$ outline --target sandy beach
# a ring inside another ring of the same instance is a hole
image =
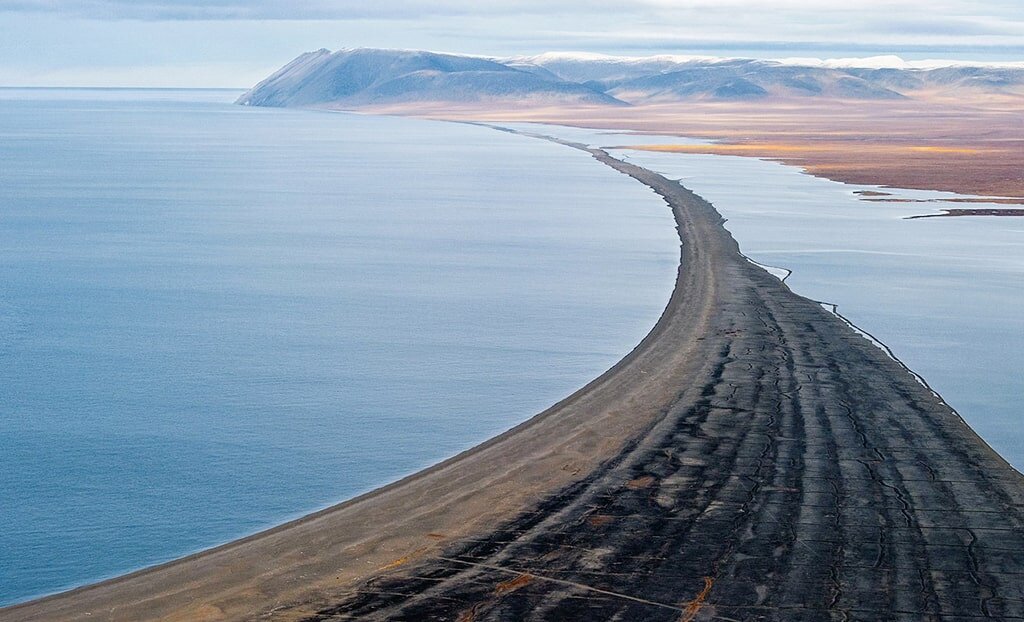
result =
[[[902,366],[817,303],[793,294],[779,281],[744,258],[713,207],[672,180],[588,148],[597,161],[631,177],[665,198],[675,217],[682,248],[675,290],[658,324],[633,352],[597,379],[535,418],[459,456],[389,486],[269,531],[159,567],[0,611],[0,620],[428,620],[615,619],[634,620],[955,620],[1024,618],[1024,479],[982,441],[945,403]]]

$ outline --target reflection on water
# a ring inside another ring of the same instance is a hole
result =
[[[223,542],[344,499],[446,458],[518,423],[567,395],[612,365],[641,340],[658,318],[672,287],[680,253],[670,213],[652,192],[574,152],[543,142],[465,125],[231,106],[232,93],[3,90],[0,98],[0,604],[138,568]]]

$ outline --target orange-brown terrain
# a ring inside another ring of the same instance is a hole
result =
[[[946,61],[924,69],[902,62],[869,68],[840,64],[831,66],[746,58],[626,57],[553,53],[500,59],[409,50],[345,49],[334,52],[324,49],[301,55],[241,96],[237,103],[254,106],[322,108],[413,115],[455,120],[529,121],[707,139],[712,145],[645,145],[643,137],[624,137],[618,145],[666,151],[739,155],[775,159],[837,181],[1019,199],[1024,195],[1024,63],[982,63],[975,65]]]
[[[714,140],[709,145],[645,145],[642,138],[609,138],[609,144],[658,151],[736,155],[774,159],[789,165],[800,166],[811,174],[843,182],[1024,199],[1024,97],[980,98],[967,103],[929,97],[891,101],[845,101],[814,99],[781,101],[731,102],[694,101],[622,107],[532,108],[498,110],[467,106],[417,104],[374,108],[378,112],[466,120],[527,121]]]

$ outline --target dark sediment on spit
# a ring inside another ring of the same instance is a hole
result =
[[[989,209],[944,209],[941,213],[910,216],[906,219],[914,219],[944,217],[977,216],[1003,216],[1020,217],[1024,216],[1024,209],[1007,209],[991,208]]]
[[[560,404],[478,448],[388,487],[290,524],[177,562],[0,612],[0,620],[518,620],[956,620],[1024,618],[1024,479],[994,452],[938,397],[891,358],[818,304],[799,296],[743,257],[712,206],[669,179],[589,149],[597,160],[649,186],[667,200],[677,220],[683,252],[675,292],[656,328],[625,360]]]

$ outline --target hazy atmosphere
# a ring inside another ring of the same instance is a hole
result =
[[[490,55],[525,54],[568,50],[637,55],[661,53],[772,58],[864,56],[896,54],[909,59],[952,58],[976,60],[1022,60],[1024,28],[1019,2],[1008,0],[973,2],[965,0],[832,1],[788,0],[765,2],[750,0],[595,0],[553,3],[534,0],[479,3],[466,0],[385,0],[375,3],[199,0],[14,0],[0,3],[0,84],[10,86],[165,86],[242,87],[250,85],[301,52],[322,47],[395,47]]]

